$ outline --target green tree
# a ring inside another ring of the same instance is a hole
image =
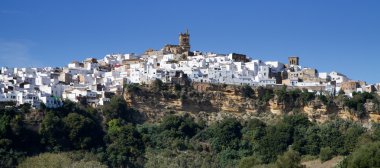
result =
[[[217,156],[219,163],[221,166],[222,167],[232,167],[238,164],[238,162],[240,159],[239,151],[234,149],[227,148],[219,152]]]
[[[275,92],[274,92],[277,97],[277,100],[281,102],[284,102],[288,96],[287,91],[287,86],[285,85],[283,85],[281,89],[275,90]]]
[[[164,117],[162,121],[157,127],[151,128],[148,130],[145,129],[143,135],[146,139],[150,139],[149,144],[158,148],[169,148],[183,150],[189,147],[189,139],[196,135],[204,127],[197,123],[189,116],[183,116],[169,115]]]
[[[126,84],[124,85],[124,89],[125,89],[129,92],[136,93],[140,91],[141,89],[139,84],[135,83],[130,83],[132,84]]]
[[[253,98],[254,96],[254,91],[251,86],[245,84],[245,86],[244,84],[241,88],[241,92],[243,96],[244,97],[249,98]]]
[[[380,124],[374,124],[373,127],[373,132],[372,136],[374,140],[380,141]]]
[[[50,111],[48,111],[42,121],[40,129],[40,135],[42,136],[41,143],[50,151],[56,151],[66,149],[70,148],[69,147],[69,141],[67,135],[67,133],[65,129],[64,124],[60,117],[55,114],[54,112]]]
[[[115,96],[111,98],[111,101],[102,107],[102,112],[107,122],[113,119],[122,119],[128,122],[133,122],[131,123],[139,122],[141,117],[142,118],[143,118],[139,112],[134,109],[128,107],[127,103],[122,96]]]
[[[312,126],[308,128],[305,134],[306,143],[304,147],[305,148],[305,152],[304,154],[314,155],[318,155],[320,152],[321,139],[319,135],[318,134],[320,130],[318,126]]]
[[[312,124],[309,120],[307,116],[302,114],[298,114],[294,115],[285,115],[283,119],[284,124],[289,125],[291,137],[291,141],[293,149],[302,154],[306,154],[308,149],[307,150],[307,145],[308,141],[306,134],[308,129]]]
[[[124,119],[127,118],[127,113],[128,109],[127,104],[124,99],[120,96],[115,96],[113,97],[112,97],[110,102],[108,104],[104,105],[102,109],[103,111],[104,116],[109,120],[120,118]]]
[[[256,152],[257,150],[258,155],[264,163],[268,163],[272,162],[276,160],[278,155],[286,151],[288,147],[292,142],[292,133],[291,126],[287,124],[281,123],[275,125],[266,127],[266,131],[265,136],[258,140],[256,145],[255,146]]]
[[[261,102],[265,102],[265,103],[267,102],[274,97],[274,94],[273,89],[271,89],[265,88],[261,86],[257,88],[258,97]]]
[[[342,125],[341,126],[342,123],[338,121],[333,121],[335,122],[329,122],[324,124],[320,126],[320,130],[319,134],[321,141],[321,147],[330,147],[333,152],[334,156],[336,154],[341,154],[345,153],[344,144],[344,136],[340,130],[339,130]]]
[[[74,149],[89,149],[96,146],[100,145],[103,141],[98,137],[103,137],[102,132],[102,128],[93,120],[92,119],[77,113],[70,113],[64,118],[63,119],[63,123],[68,134],[68,138],[71,142],[72,145]]]
[[[39,138],[37,134],[29,129],[26,128],[23,115],[25,111],[22,107],[13,107],[1,108],[0,106],[0,167],[8,168],[9,167],[13,167],[28,154],[30,154],[34,152],[38,152],[40,147],[39,142]]]
[[[144,145],[142,142],[141,134],[136,130],[135,126],[131,124],[124,125],[120,119],[113,119],[108,123],[108,127],[107,136],[108,143],[106,151],[107,155],[107,159],[110,166],[115,167],[142,167],[142,162],[141,162],[144,151]]]
[[[358,167],[363,168],[380,167],[380,142],[374,142],[376,143],[372,143],[364,145],[359,148],[352,153],[347,159],[347,167]]]
[[[321,94],[321,95],[318,96],[318,99],[324,103],[325,105],[329,105],[330,101],[329,103],[329,98],[326,96]]]
[[[184,136],[191,138],[192,137],[201,129],[201,126],[194,122],[193,119],[188,116],[180,116],[170,115],[165,117],[164,117],[163,121],[160,125],[160,129],[163,130],[173,130],[177,131]]]
[[[373,94],[365,92],[363,93],[352,92],[353,96],[352,98],[345,98],[344,101],[344,105],[349,108],[352,109],[355,115],[360,118],[364,117],[366,114],[366,109],[365,109],[364,105],[367,101],[368,100],[375,100],[376,102],[376,98]]]
[[[209,128],[208,132],[211,138],[211,144],[214,150],[216,151],[220,151],[224,149],[230,148],[231,149],[238,149],[240,140],[242,138],[242,134],[241,132],[242,126],[239,121],[238,121],[234,118],[223,119],[225,120],[221,121],[221,123],[218,123],[214,125]]]
[[[158,92],[162,90],[163,88],[163,82],[159,79],[155,79],[152,83],[152,87],[153,91]]]
[[[242,130],[244,139],[246,139],[253,143],[257,140],[262,138],[265,134],[265,132],[266,124],[262,121],[258,119],[254,118],[256,119],[252,119],[248,120]]]
[[[12,168],[16,165],[21,161],[22,161],[25,156],[25,153],[13,150],[14,149],[4,148],[4,146],[1,146],[3,144],[0,144],[1,148],[0,146],[0,167],[5,168]],[[1,143],[3,142],[0,142]]]
[[[344,148],[346,149],[346,153],[342,153],[345,154],[347,154],[352,152],[355,149],[358,142],[358,138],[365,132],[365,129],[361,126],[355,123],[352,123],[345,132],[344,137]]]

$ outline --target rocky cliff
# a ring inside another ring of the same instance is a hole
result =
[[[166,114],[180,114],[187,113],[197,118],[201,118],[209,122],[217,121],[227,117],[235,117],[241,119],[245,119],[261,117],[272,117],[285,114],[298,113],[304,113],[312,120],[319,122],[324,122],[329,119],[338,117],[353,120],[359,120],[363,122],[373,121],[380,122],[380,112],[377,104],[370,102],[365,103],[365,107],[367,114],[359,119],[352,110],[347,108],[343,104],[336,100],[327,103],[315,98],[306,102],[302,102],[286,97],[281,100],[273,91],[275,89],[254,88],[254,94],[251,98],[243,95],[240,86],[214,85],[201,84],[201,85],[194,84],[190,87],[183,87],[179,88],[174,86],[166,86],[158,91],[148,86],[140,86],[138,89],[132,90],[125,89],[124,97],[130,107],[132,107],[143,113],[148,122],[153,122],[159,120]]]

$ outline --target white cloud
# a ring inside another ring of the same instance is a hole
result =
[[[0,38],[0,66],[15,67],[35,67],[43,65],[36,59],[38,58],[33,58],[30,53],[30,49],[33,44],[33,43],[23,40],[12,41],[6,40],[1,40]]]

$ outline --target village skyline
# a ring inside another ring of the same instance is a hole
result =
[[[344,94],[351,98],[356,92],[380,93],[380,83],[372,84],[359,80],[352,80],[350,77],[336,71],[327,72],[318,70],[317,67],[304,67],[300,58],[296,56],[288,57],[288,61],[284,63],[279,61],[269,61],[249,58],[247,55],[238,53],[221,54],[217,53],[197,51],[192,50],[191,41],[191,34],[187,31],[179,33],[177,44],[166,44],[160,49],[148,49],[142,54],[127,53],[109,54],[100,59],[90,57],[80,61],[73,61],[62,67],[46,67],[40,68],[36,67],[22,68],[0,67],[0,102],[14,102],[18,105],[30,104],[35,108],[47,107],[54,108],[62,106],[64,100],[86,104],[96,107],[101,106],[110,101],[110,95],[120,95],[128,85],[143,85],[158,82],[172,85],[187,86],[191,85],[201,90],[205,89],[202,85],[222,84],[253,87],[270,87],[274,88],[285,86],[300,89],[320,95],[334,96]]]

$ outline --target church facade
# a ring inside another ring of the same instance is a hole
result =
[[[178,45],[174,45],[170,44],[164,46],[163,51],[165,53],[179,54],[190,55],[191,52],[190,51],[191,46],[190,45],[190,35],[188,31],[184,32],[186,33],[180,33],[179,36],[179,43]]]

